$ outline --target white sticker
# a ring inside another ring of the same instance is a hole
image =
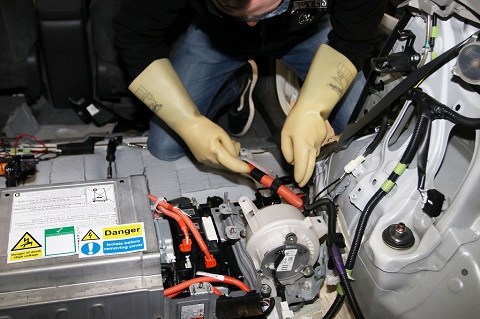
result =
[[[197,271],[196,274],[199,276],[204,276],[213,278],[219,280],[223,282],[225,278],[223,275],[214,274],[206,272],[201,271]]]
[[[144,229],[144,222],[140,223],[124,224],[120,225],[87,227],[80,229],[79,258],[121,254],[147,250]]]
[[[117,212],[114,183],[74,187],[68,187],[61,189],[55,189],[31,191],[20,192],[14,193],[12,204],[12,211],[10,228],[10,232],[19,231],[29,231],[33,229],[61,227],[67,225],[83,226],[96,225],[109,225],[117,223]]]
[[[81,240],[79,230],[90,225],[112,225],[117,224],[117,209],[115,195],[115,186],[114,182],[94,185],[47,189],[19,191],[13,194],[11,220],[9,234],[7,263],[14,263],[50,257],[79,254],[78,242]]]
[[[297,253],[297,249],[288,249],[286,250],[285,251],[285,256],[282,261],[277,268],[277,272],[281,272],[290,271],[292,270],[295,259],[295,257]]]
[[[92,116],[97,115],[95,114],[99,113],[99,109],[94,105],[93,104],[89,104],[86,108],[86,109],[90,114]]]
[[[194,304],[181,306],[181,313],[180,318],[183,319],[196,319],[205,318],[205,306],[202,302],[198,304]]]
[[[210,241],[218,241],[218,237],[217,237],[215,228],[213,220],[213,218],[206,216],[208,217],[202,217],[202,222],[206,238]]]

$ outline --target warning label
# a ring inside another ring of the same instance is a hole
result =
[[[9,254],[8,262],[15,262],[34,259],[43,256],[43,250],[42,246],[29,232],[25,232],[14,246],[10,249]],[[21,235],[19,234],[16,236],[18,237]]]
[[[83,241],[94,240],[98,240],[100,239],[93,230],[90,229],[81,240]]]
[[[84,186],[75,186],[58,189],[40,189],[20,191],[14,194],[12,200],[11,221],[7,248],[8,254],[7,262],[11,263],[78,254],[80,258],[136,252],[147,250],[143,223],[137,223],[118,225],[115,182],[107,182]]]
[[[87,229],[81,230],[80,235],[86,234],[82,238],[80,245],[79,254],[80,258],[107,255],[127,253],[146,250],[146,243],[144,233],[144,223],[134,223],[132,224],[106,226],[100,226]],[[94,240],[92,237],[98,237]],[[96,236],[101,233],[100,237]]]
[[[9,255],[9,262],[16,262],[21,261],[30,260],[42,257],[43,255],[43,250],[41,249],[30,249],[32,250],[25,251],[11,252]]]
[[[103,250],[104,254],[110,254],[115,253],[135,251],[139,249],[143,251],[144,245],[144,241],[142,237],[136,237],[138,238],[130,239],[126,239],[110,241],[104,241],[103,244]]]
[[[8,263],[18,262],[60,256],[78,254],[80,249],[79,242],[100,240],[101,229],[97,230],[90,229],[90,225],[117,225],[117,209],[115,187],[115,182],[110,182],[89,185],[47,189],[24,190],[14,193],[12,200],[11,219],[8,243]],[[96,247],[85,252],[93,254]],[[87,227],[87,232],[82,230]]]
[[[297,253],[297,249],[286,249],[285,252],[285,256],[278,266],[277,271],[280,272],[291,271],[293,267],[295,259],[295,257]]]
[[[204,318],[205,310],[205,305],[202,303],[197,304],[185,305],[181,307],[181,313],[180,318],[183,319],[202,319]]]
[[[8,250],[9,257],[7,260],[8,263],[19,262],[37,259],[59,255],[69,255],[77,253],[75,226],[65,226],[65,227],[42,229],[37,229],[25,232],[14,231],[9,234],[9,252]]]
[[[142,227],[138,226],[141,224],[132,224],[131,226],[125,225],[116,226],[112,227],[104,228],[103,231],[103,238],[105,239],[109,239],[124,238],[141,236],[143,234]]]
[[[54,189],[27,191],[15,193],[12,202],[12,214],[10,228],[10,232],[21,230],[26,231],[31,231],[32,229],[61,227],[67,225],[73,225],[79,227],[87,227],[91,225],[112,225],[117,223],[117,211],[114,182],[96,185],[67,187],[63,189]]]
[[[27,232],[25,232],[25,233],[22,237],[17,243],[11,250],[12,251],[16,251],[28,249],[41,247],[41,245]]]

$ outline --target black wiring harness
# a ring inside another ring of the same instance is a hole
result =
[[[328,220],[328,232],[327,243],[340,280],[343,291],[339,291],[336,298],[323,318],[333,318],[340,308],[346,296],[349,301],[352,310],[356,318],[364,318],[349,283],[348,274],[352,272],[361,246],[362,239],[370,217],[373,211],[380,202],[392,189],[398,179],[408,167],[417,154],[418,160],[419,187],[423,183],[428,154],[428,143],[432,121],[439,119],[447,120],[457,125],[477,130],[480,129],[480,118],[468,118],[447,107],[419,89],[409,89],[406,94],[416,108],[418,115],[414,130],[406,148],[399,162],[388,178],[367,203],[359,219],[348,256],[344,266],[340,252],[335,228],[336,220],[336,210],[335,205],[331,200],[322,198],[304,206],[306,211],[311,211],[322,205],[327,206]],[[384,116],[381,127],[375,138],[369,145],[364,155],[371,154],[385,134],[387,124]],[[321,191],[318,195],[337,182],[338,178]]]

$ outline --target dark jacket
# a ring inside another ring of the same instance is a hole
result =
[[[329,0],[291,1],[289,10],[278,16],[260,21],[256,26],[252,27],[241,21],[236,21],[214,15],[207,9],[206,0],[122,0],[121,8],[114,22],[116,33],[116,43],[131,75],[134,78],[156,59],[169,57],[171,38],[178,28],[192,12],[193,23],[205,31],[226,50],[230,50],[234,53],[240,50],[244,53],[255,55],[265,54],[282,55],[278,51],[287,50],[289,46],[316,32],[319,18],[328,12],[333,29],[329,36],[329,45],[346,56],[359,70],[372,52],[379,39],[378,25],[383,17],[386,0]],[[325,1],[329,6],[324,8]]]

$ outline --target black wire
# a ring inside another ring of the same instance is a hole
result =
[[[344,299],[345,299],[345,295],[337,294],[337,295],[334,301],[330,307],[327,312],[324,316],[323,319],[330,319],[334,318],[336,314],[340,308],[343,303]]]
[[[363,212],[357,225],[355,235],[347,258],[346,269],[352,270],[356,261],[361,243],[370,215],[381,200],[386,196],[387,192],[380,188],[368,202],[365,207]],[[419,116],[413,133],[408,145],[401,158],[400,163],[408,166],[412,161],[416,153],[420,143],[425,139],[425,135],[428,134],[431,121],[431,119],[423,116]],[[469,118],[465,117],[446,107],[435,108],[436,118],[444,118],[454,123],[476,129],[480,129],[480,119]],[[339,309],[344,296],[337,295],[337,298],[330,308],[324,318],[331,318]],[[393,184],[400,176],[393,171],[388,178]],[[347,278],[342,281],[342,285],[347,293],[348,298],[349,294],[348,290],[350,285]],[[349,300],[354,312],[356,312],[356,300]],[[358,311],[357,318],[363,318],[362,313]]]
[[[424,189],[426,176],[428,158],[428,154],[430,143],[430,135],[432,120],[428,120],[428,125],[426,129],[426,134],[423,135],[423,139],[419,143],[417,154],[417,174],[418,178],[417,189]]]
[[[433,120],[440,119],[444,119],[449,121],[454,124],[470,128],[476,129],[480,129],[480,118],[472,118],[464,116],[455,111],[439,102],[435,99],[429,95],[422,91],[418,89],[411,89],[406,92],[408,97],[412,99],[415,102],[415,106],[419,108],[419,111],[422,116],[427,117]]]
[[[345,274],[339,274],[340,281],[349,302],[350,306],[351,309],[357,319],[364,319],[364,317],[359,306],[352,288],[347,275]]]
[[[379,130],[376,135],[372,141],[367,147],[363,155],[365,157],[366,157],[372,153],[378,146],[385,135],[387,131],[388,125],[388,117],[389,116],[385,115],[382,117],[382,121]]]
[[[338,241],[336,230],[337,208],[333,201],[327,198],[323,198],[313,203],[311,209],[312,210],[320,206],[326,206],[326,210],[328,215],[327,246],[332,249],[337,249],[338,253],[337,255],[339,256],[339,251],[337,247]],[[345,272],[345,268],[342,261],[340,267],[344,272],[342,275],[339,270],[339,275],[341,280],[341,284],[346,294],[352,309],[356,317],[361,319],[364,318],[361,310],[356,299],[348,278]],[[343,296],[341,299],[338,294],[336,300],[331,306],[327,314],[324,318],[328,318],[336,314],[343,301]],[[333,253],[332,253],[330,258],[334,258]]]
[[[166,263],[162,263],[161,265],[162,271],[167,271],[170,273],[171,281],[171,286],[173,286],[177,285],[178,282],[177,277],[177,272],[175,263],[170,264]]]
[[[386,132],[388,127],[388,118],[385,114],[382,118],[382,121],[379,130],[376,135],[374,139],[372,141],[367,147],[363,155],[365,157],[372,153],[376,148],[385,135]],[[312,201],[312,205],[314,201],[315,202],[320,195],[331,187],[335,184],[339,183],[344,177],[346,175],[342,175],[342,176],[336,179],[326,186],[320,191],[316,194]]]
[[[400,163],[407,165],[411,163],[416,153],[419,144],[422,139],[423,141],[423,135],[427,132],[430,120],[427,118],[421,116],[417,121],[414,131],[408,145],[400,160]]]
[[[337,217],[337,208],[331,199],[323,199],[322,205],[326,206],[328,216],[327,241],[327,246],[330,250],[330,258],[332,258],[334,262],[341,281],[342,286],[349,302],[352,310],[354,313],[356,318],[362,319],[364,318],[361,310],[349,281],[341,255],[338,244],[339,242],[337,235],[336,225]],[[341,243],[343,246],[343,241]]]
[[[281,297],[282,301],[286,301],[285,293],[285,289],[284,285],[280,282],[277,276],[277,269],[280,263],[283,259],[284,258],[284,254],[283,250],[279,251],[278,250],[279,255],[274,262],[274,268],[272,271],[272,276],[274,280],[276,286],[277,296]]]
[[[443,110],[442,109],[444,118],[452,122],[452,123],[474,129],[480,129],[480,118],[469,118],[462,115],[447,107],[446,106]]]
[[[270,300],[270,304],[267,308],[263,313],[263,316],[266,317],[271,314],[273,310],[275,307],[275,299],[272,297],[270,297],[269,300]]]
[[[323,192],[327,190],[333,185],[339,182],[343,179],[343,174],[342,176],[336,179],[326,186],[320,191],[319,191],[313,199],[312,202],[314,202]]]
[[[429,39],[430,45],[430,51],[433,51],[433,49],[435,45],[435,37],[430,37],[430,41]],[[434,13],[432,16],[432,25],[433,27],[437,26],[437,15]]]
[[[381,200],[387,193],[381,187],[367,203],[362,214],[358,222],[354,237],[345,266],[347,269],[352,270],[354,266],[362,240],[370,215]],[[408,166],[412,161],[418,147],[418,143],[423,139],[423,134],[426,132],[429,120],[423,117],[419,117],[416,124],[414,131],[405,151],[402,156],[400,162]],[[392,171],[388,179],[392,182],[395,182],[399,176]]]
[[[345,267],[350,270],[352,270],[354,266],[369,217],[375,208],[381,200],[387,193],[381,187],[368,202],[365,207],[356,228],[354,239],[351,246]],[[416,124],[416,126],[406,150],[402,156],[400,163],[408,166],[415,156],[419,143],[424,137],[428,130],[428,126],[430,121],[422,116],[420,116]],[[467,118],[446,107],[445,109],[439,108],[436,109],[436,118],[441,118],[438,113],[441,112],[445,119],[449,120],[455,124],[458,124],[472,128],[480,129],[480,119]],[[323,318],[328,319],[333,318],[343,303],[345,296],[337,293],[337,297]],[[390,181],[395,182],[399,175],[392,172],[389,177]],[[321,194],[319,193],[315,198]],[[330,185],[325,188],[326,190]]]

